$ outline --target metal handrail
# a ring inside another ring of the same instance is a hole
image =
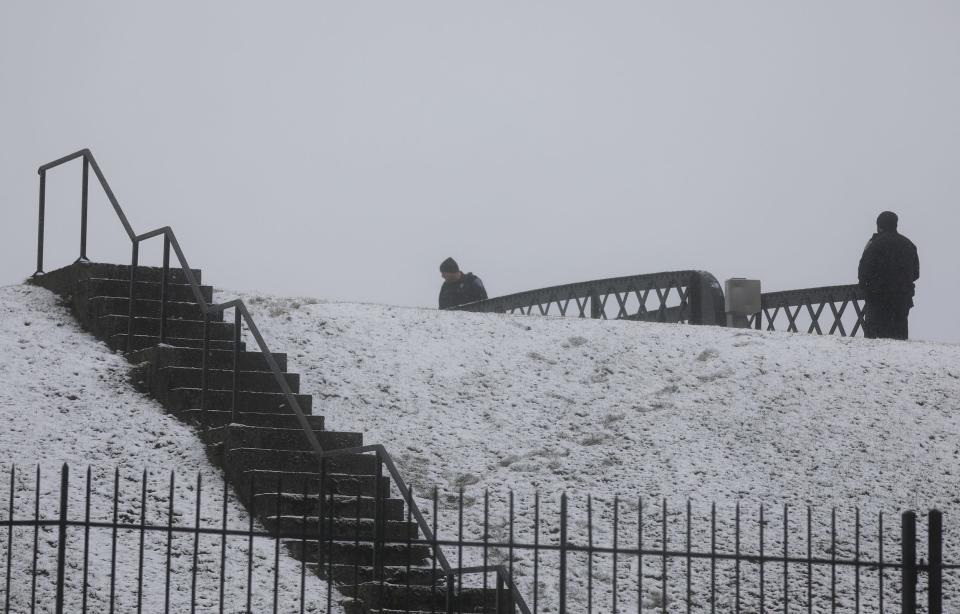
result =
[[[164,242],[161,288],[160,343],[166,340],[166,299],[171,247],[204,318],[201,379],[201,413],[205,413],[207,384],[209,329],[210,317],[232,308],[235,312],[233,412],[234,420],[238,409],[239,341],[241,320],[246,323],[273,375],[294,412],[310,445],[311,451],[321,462],[321,468],[325,459],[353,453],[375,452],[378,459],[377,504],[379,511],[381,498],[379,476],[380,467],[385,466],[421,530],[430,541],[436,543],[436,538],[389,454],[382,444],[326,451],[322,447],[297,400],[243,301],[235,299],[219,304],[211,304],[206,301],[173,230],[168,225],[139,235],[134,232],[117,199],[89,149],[84,149],[39,167],[40,181],[40,199],[37,271],[34,276],[43,275],[43,250],[46,171],[78,158],[83,157],[83,183],[81,229],[81,255],[78,261],[86,262],[86,236],[88,168],[92,168],[119,218],[132,244],[127,342],[127,350],[131,351],[134,332],[136,270],[138,266],[140,243],[155,237],[163,236]],[[438,545],[434,550],[438,563],[449,584],[455,572]],[[508,584],[516,595],[525,613],[529,612],[511,579],[506,579]],[[381,536],[383,527],[383,513],[378,513],[376,522]]]
[[[863,329],[864,313],[860,305],[867,297],[860,286],[856,284],[850,284],[762,293],[761,298],[761,311],[748,317],[748,325],[760,330],[776,331],[775,322],[781,311],[787,319],[787,332],[799,332],[796,320],[800,315],[801,309],[805,307],[810,320],[807,332],[824,334],[819,321],[821,317],[832,317],[833,321],[827,334],[839,332],[841,336],[846,336],[847,332],[843,325],[842,319],[847,308],[852,305],[856,320],[849,334],[852,338]],[[830,313],[825,315],[824,310],[826,306],[830,306]],[[814,310],[814,304],[819,306]]]
[[[512,313],[549,315],[554,305],[561,316],[574,315],[583,318],[608,319],[606,308],[610,298],[614,296],[616,303],[610,303],[616,311],[614,318],[666,322],[687,321],[694,324],[722,324],[724,320],[723,311],[724,306],[722,289],[714,276],[707,271],[681,270],[594,280],[541,288],[483,300],[449,308],[453,310],[476,312]],[[655,309],[647,310],[646,301],[653,291],[660,305]],[[679,305],[668,307],[667,303],[673,290],[678,294]],[[637,300],[638,312],[631,312],[628,303],[634,295]]]

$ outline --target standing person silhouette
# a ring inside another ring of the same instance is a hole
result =
[[[858,280],[866,298],[865,311],[865,337],[871,338],[908,339],[908,312],[914,304],[915,281],[919,278],[919,260],[916,246],[906,237],[897,231],[898,215],[889,211],[884,211],[877,217],[877,231],[866,245],[859,263]]]
[[[462,273],[457,263],[452,257],[444,260],[440,266],[440,271],[444,281],[439,294],[439,308],[443,309],[477,301],[487,299],[487,293],[481,279],[472,273]]]

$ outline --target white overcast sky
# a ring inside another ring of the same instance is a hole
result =
[[[58,2],[3,0],[0,4],[0,284],[17,283],[35,269],[38,165],[81,148],[91,147],[138,233],[167,224],[173,226],[192,264],[215,286],[352,301],[436,306],[440,260],[450,255],[483,278],[492,295],[594,278],[688,268],[761,279],[766,291],[855,282],[857,261],[881,209],[899,212],[902,231],[919,245],[922,269],[910,328],[914,337],[960,343],[958,240],[960,205],[960,2],[899,1],[423,2]],[[47,270],[70,263],[78,254],[80,166],[76,163],[52,173],[48,181]],[[89,256],[96,260],[128,261],[129,246],[101,191],[92,188]],[[159,242],[146,255],[156,262]]]

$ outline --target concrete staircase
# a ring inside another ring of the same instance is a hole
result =
[[[451,599],[447,594],[447,581],[435,566],[430,547],[401,542],[422,537],[402,498],[391,498],[391,480],[382,475],[374,455],[352,454],[327,459],[322,471],[287,400],[259,351],[251,352],[240,342],[240,391],[237,419],[232,414],[234,324],[218,318],[211,322],[208,358],[208,392],[204,409],[200,410],[203,323],[202,312],[181,270],[168,272],[167,342],[159,346],[161,268],[138,267],[134,311],[134,338],[128,349],[130,266],[78,263],[35,278],[33,282],[67,297],[81,325],[115,349],[123,352],[133,365],[133,381],[141,391],[149,393],[178,418],[199,426],[210,456],[220,464],[244,503],[269,530],[291,536],[286,547],[339,590],[345,610],[351,614],[403,612],[498,612],[495,590],[464,589]],[[324,416],[313,414],[312,396],[300,393],[300,376],[288,372],[285,354],[273,354],[325,451],[363,446],[363,434],[324,430]],[[373,538],[378,494],[382,499],[385,538],[401,543],[381,545],[382,578],[375,573]],[[201,286],[203,299],[212,300],[212,287]],[[200,270],[192,273],[200,281]]]

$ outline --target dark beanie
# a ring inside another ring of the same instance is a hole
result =
[[[455,273],[459,271],[459,267],[457,263],[452,257],[448,257],[441,263],[440,268],[440,272],[445,273]]]
[[[890,211],[884,211],[877,217],[877,225],[878,229],[886,231],[894,231],[897,229],[898,221],[898,216],[894,213]]]

